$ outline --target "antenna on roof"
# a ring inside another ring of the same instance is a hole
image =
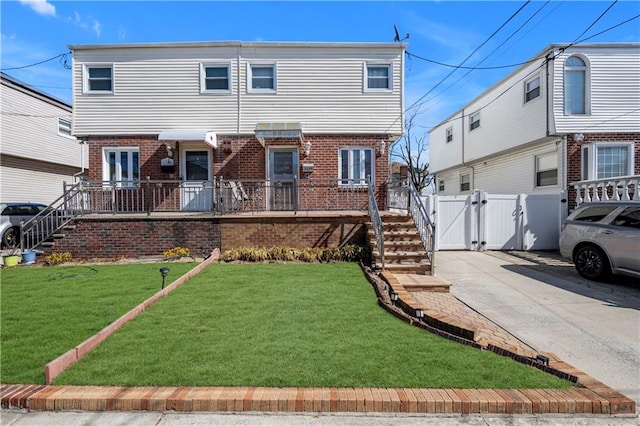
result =
[[[401,39],[397,28],[395,24],[394,25],[394,30],[395,34],[394,41],[396,42],[400,42],[405,40],[409,38],[411,34],[407,33],[405,37]]]

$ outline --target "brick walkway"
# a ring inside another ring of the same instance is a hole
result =
[[[14,385],[6,384],[0,385],[1,409],[24,409],[36,411],[151,411],[204,412],[210,411],[257,412],[306,412],[329,413],[346,412],[452,414],[579,414],[637,416],[635,402],[609,387],[558,359],[553,354],[545,353],[549,360],[549,367],[577,379],[577,386],[569,389],[469,389],[383,388],[276,388],[254,387],[150,387]],[[464,304],[448,293],[448,284],[444,282],[433,282],[434,278],[426,276],[405,276],[388,274],[382,276],[388,285],[397,293],[404,306],[412,309],[421,308],[434,323],[460,335],[471,337],[474,343],[484,348],[496,347],[520,357],[534,357],[537,352]],[[438,291],[427,291],[428,286]]]

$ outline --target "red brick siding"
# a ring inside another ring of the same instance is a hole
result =
[[[633,174],[640,175],[640,134],[636,133],[617,133],[613,134],[603,133],[584,133],[584,141],[577,141],[573,140],[573,135],[570,134],[567,145],[567,178],[568,198],[570,209],[575,207],[576,192],[574,188],[568,185],[572,182],[581,181],[581,164],[582,146],[586,144],[597,143],[609,143],[634,142],[634,169]]]
[[[387,139],[387,135],[305,135],[305,141],[311,142],[311,154],[305,157],[303,145],[296,139],[279,139],[267,141],[268,146],[299,146],[300,169],[298,173],[299,177],[318,178],[338,178],[338,164],[339,148],[352,146],[371,147],[375,154],[375,189],[379,206],[383,206],[385,201],[385,183],[389,175],[388,151],[383,155],[379,155],[379,144],[381,139]],[[136,146],[140,148],[140,177],[144,180],[147,176],[154,180],[179,179],[179,142],[174,152],[174,159],[176,166],[175,174],[165,173],[160,170],[160,160],[166,156],[165,143],[157,140],[156,135],[142,136],[89,137],[89,180],[102,180],[102,152],[104,147],[115,147]],[[253,135],[242,135],[232,136],[218,135],[219,146],[213,153],[213,172],[215,176],[230,179],[264,179],[266,175],[266,158],[265,149]],[[302,163],[314,163],[313,173],[302,174]]]

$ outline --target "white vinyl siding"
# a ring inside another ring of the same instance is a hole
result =
[[[29,202],[50,204],[62,195],[64,191],[64,183],[73,183],[73,174],[79,171],[77,168],[31,160],[23,158],[4,156],[0,157],[0,191],[3,202]]]
[[[150,135],[168,129],[208,129],[219,134],[253,134],[257,122],[302,122],[305,133],[398,134],[403,133],[403,47],[397,44],[385,43],[371,46],[330,44],[323,45],[303,44],[277,46],[269,45],[242,45],[186,46],[78,49],[74,51],[74,135]],[[112,61],[117,88],[113,96],[90,96],[82,94],[82,67],[84,63],[98,63]],[[231,73],[231,91],[238,96],[201,96],[200,63],[230,63]],[[249,64],[277,63],[276,87],[278,92],[272,96],[248,92],[247,66]],[[363,64],[366,60],[392,64],[392,91],[363,93]]]
[[[2,94],[0,98],[2,117],[2,124],[1,128],[2,140],[0,146],[1,154],[27,158],[52,164],[66,165],[75,168],[77,173],[82,166],[87,164],[87,157],[83,152],[76,138],[60,134],[60,119],[71,122],[72,116],[72,107],[56,100],[33,94],[22,87],[13,85],[10,81],[2,79]],[[68,180],[72,180],[70,174]]]
[[[348,185],[367,186],[369,177],[375,181],[373,166],[374,162],[373,155],[373,150],[369,148],[356,147],[340,148],[339,165],[339,178],[343,180],[340,185]]]
[[[203,63],[201,66],[201,93],[231,93],[231,87],[230,83],[231,75],[230,64],[221,64]]]

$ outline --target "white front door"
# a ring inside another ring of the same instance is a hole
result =
[[[181,207],[183,211],[211,211],[213,207],[213,193],[212,168],[212,154],[211,150],[204,147],[198,147],[194,148],[183,148],[180,153],[181,163],[180,169],[182,178],[181,191]]]
[[[271,210],[293,210],[297,209],[297,192],[296,183],[298,167],[298,148],[269,148],[269,184],[270,190],[269,197]]]

